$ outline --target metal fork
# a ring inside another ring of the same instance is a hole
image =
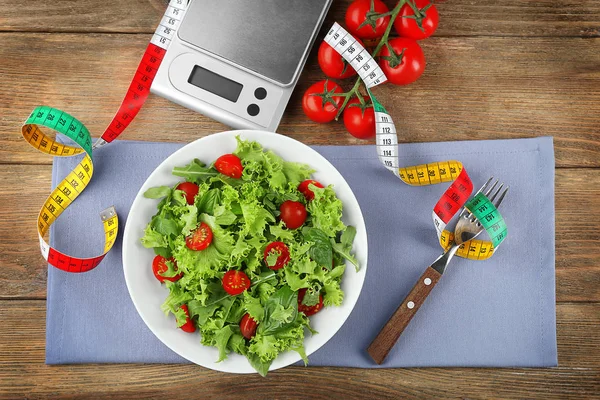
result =
[[[454,240],[448,250],[430,265],[419,279],[413,288],[370,345],[367,351],[377,364],[381,364],[395,344],[404,330],[441,277],[450,261],[462,244],[477,237],[483,231],[483,227],[467,209],[463,208],[459,216],[459,220],[455,229]],[[497,188],[499,181],[490,186],[493,176],[475,194],[483,192],[498,209],[509,188],[503,189],[503,183]]]

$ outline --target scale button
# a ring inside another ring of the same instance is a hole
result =
[[[257,99],[262,100],[266,98],[267,94],[266,88],[260,87],[255,90],[254,94]]]
[[[247,108],[247,111],[249,115],[254,116],[258,115],[260,111],[260,109],[258,105],[254,104],[250,104]]]

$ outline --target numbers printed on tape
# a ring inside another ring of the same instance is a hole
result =
[[[169,5],[151,41],[147,47],[123,101],[113,119],[100,138],[93,146],[90,133],[86,127],[75,118],[67,113],[50,107],[42,106],[35,108],[22,127],[22,135],[29,144],[44,153],[59,157],[70,156],[86,153],[81,161],[54,189],[43,205],[38,216],[38,233],[41,252],[49,264],[68,272],[85,272],[95,268],[114,245],[118,232],[118,218],[115,208],[111,206],[100,213],[105,233],[104,251],[101,255],[89,258],[71,257],[49,246],[43,237],[55,221],[89,184],[94,173],[92,151],[111,142],[123,132],[135,117],[143,105],[149,94],[151,85],[170,43],[178,28],[187,8],[187,0],[171,0]],[[60,143],[43,132],[40,127],[49,128],[68,137],[80,147]]]
[[[448,223],[465,204],[472,193],[473,184],[462,164],[457,161],[445,161],[414,166],[400,167],[396,129],[393,119],[372,93],[370,89],[388,80],[377,63],[369,53],[356,39],[336,22],[326,35],[325,42],[335,49],[357,72],[365,85],[374,106],[376,130],[376,147],[378,156],[383,165],[408,185],[421,186],[448,182],[452,182],[434,207],[432,217],[441,246],[445,249],[449,248],[453,240],[453,233],[445,229]],[[493,206],[483,194],[479,194],[467,204],[475,210],[481,210],[478,214],[474,212],[493,241],[472,240],[461,245],[456,254],[464,258],[479,260],[490,258],[495,248],[506,238],[506,226],[502,217],[496,209],[490,210]]]

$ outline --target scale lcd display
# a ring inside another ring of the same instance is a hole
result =
[[[211,71],[196,65],[193,69],[188,80],[188,83],[212,93],[235,103],[238,99],[243,87],[243,85],[230,79],[226,78]]]

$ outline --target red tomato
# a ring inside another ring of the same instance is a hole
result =
[[[194,203],[194,199],[197,194],[199,190],[199,186],[191,182],[182,182],[175,188],[184,192],[186,200],[189,205],[193,205]]]
[[[314,199],[314,193],[309,189],[309,185],[312,184],[317,187],[320,188],[325,188],[322,184],[317,181],[308,179],[309,180],[305,180],[299,184],[298,189],[305,197],[308,201]]]
[[[374,111],[372,106],[365,108],[362,107],[359,100],[355,98],[350,101],[344,111],[343,120],[344,118],[344,124],[349,133],[353,136],[359,139],[370,139],[376,136],[376,131]]]
[[[258,323],[247,313],[246,313],[242,318],[239,325],[240,327],[241,333],[246,339],[250,339],[255,335]]]
[[[221,156],[215,161],[214,165],[218,172],[224,175],[237,179],[241,178],[243,170],[243,165],[242,167],[241,161],[238,157],[232,154],[226,154]]]
[[[326,80],[322,80],[310,86],[304,94],[302,101],[303,112],[313,121],[319,123],[324,123],[332,121],[335,117],[341,104],[343,101],[343,97],[333,96],[336,93],[343,93],[342,88],[335,82]]]
[[[211,229],[206,223],[202,222],[201,225],[188,236],[186,238],[186,245],[190,250],[200,251],[206,249],[210,244],[212,242],[213,234]]]
[[[152,268],[153,272],[157,280],[158,280],[162,283],[166,280],[173,282],[179,280],[183,275],[183,273],[180,273],[172,277],[167,277],[162,275],[168,270],[168,266],[166,264],[167,259],[162,256],[158,255],[153,259]],[[171,258],[167,260],[174,263],[174,269],[177,270],[177,265],[174,259]]]
[[[319,294],[319,301],[316,305],[312,306],[307,306],[302,304],[302,302],[306,293],[307,289],[303,288],[298,291],[298,311],[303,313],[307,316],[313,315],[319,311],[323,308],[323,298],[321,294]]]
[[[285,224],[288,229],[296,229],[303,225],[305,221],[307,216],[307,212],[303,204],[295,201],[287,200],[280,206],[281,218]]]
[[[389,40],[389,44],[393,49],[395,54],[391,54],[387,46],[384,46],[380,54],[379,64],[390,82],[397,85],[407,85],[417,80],[421,75],[425,68],[425,58],[422,50],[418,43],[412,39],[399,37]]]
[[[335,79],[344,79],[356,75],[356,72],[350,64],[345,61],[343,57],[328,44],[324,40],[319,47],[318,56],[318,63],[324,73],[329,77]]]
[[[264,259],[265,263],[270,269],[274,270],[278,270],[284,267],[290,260],[290,255],[288,247],[282,242],[277,241],[269,244],[266,248],[264,252]],[[276,260],[275,265],[269,265],[267,261],[267,257],[272,253],[279,255]]]
[[[187,305],[183,304],[180,308],[183,309],[186,315],[186,322],[181,326],[179,328],[186,332],[190,333],[195,332],[196,329],[194,324],[190,317],[189,312]]]
[[[394,23],[394,27],[400,36],[419,40],[424,39],[432,35],[438,27],[439,19],[439,15],[435,5],[429,0],[415,0],[415,4],[419,11],[418,15],[415,18],[415,13],[409,4],[405,4],[401,9],[399,14]],[[423,30],[418,25],[417,20],[420,20]]]
[[[365,39],[373,39],[382,37],[389,24],[390,16],[386,16],[382,18],[378,18],[379,14],[387,13],[390,9],[380,0],[373,0],[374,7],[371,11],[371,0],[355,0],[349,7],[345,16],[345,21],[349,32],[354,36]]]
[[[232,295],[236,295],[240,294],[250,287],[251,283],[250,279],[244,272],[235,270],[228,270],[223,277],[222,282],[223,287],[228,294]]]

